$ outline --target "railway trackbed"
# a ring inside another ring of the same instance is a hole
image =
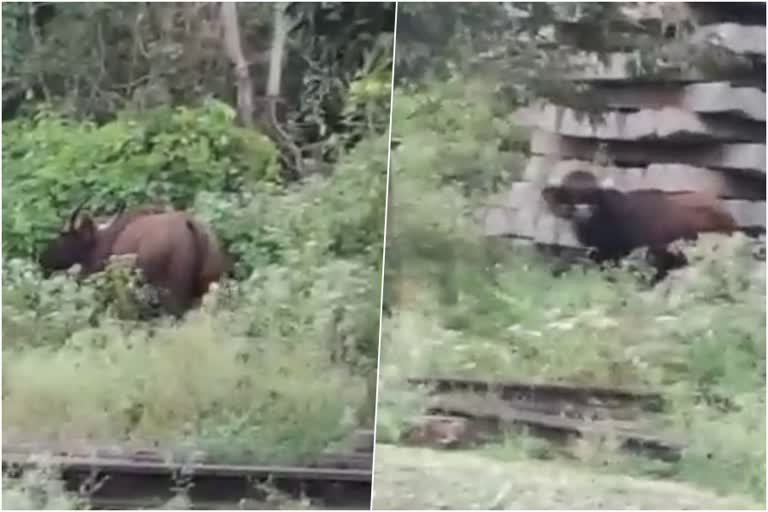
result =
[[[149,451],[119,453],[113,449],[70,450],[17,445],[3,447],[2,463],[4,478],[17,478],[26,470],[36,467],[55,467],[67,490],[85,498],[92,509],[159,508],[180,495],[187,507],[197,509],[266,508],[270,495],[278,491],[284,496],[294,499],[303,499],[310,508],[365,509],[369,508],[371,489],[371,452],[324,454],[308,467],[218,464],[210,462],[188,462],[165,460],[162,454]]]
[[[480,444],[499,439],[508,429],[525,430],[531,434],[559,442],[566,442],[575,438],[587,438],[595,440],[609,440],[622,449],[659,459],[673,461],[679,459],[686,442],[679,436],[661,432],[659,413],[663,410],[664,402],[659,393],[614,388],[560,384],[516,382],[499,382],[442,377],[410,378],[409,383],[429,389],[429,401],[423,415],[414,419],[403,435],[403,441],[409,444],[426,444],[447,447],[460,447]]]

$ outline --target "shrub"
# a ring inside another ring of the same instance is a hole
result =
[[[511,180],[520,179],[525,163],[524,157],[527,152],[527,132],[514,121],[511,106],[502,101],[494,89],[481,80],[466,80],[455,77],[443,83],[430,83],[417,87],[403,87],[395,92],[397,99],[393,107],[393,137],[402,143],[393,154],[393,159],[408,175],[445,184],[456,184],[467,196],[484,195],[498,190]]]
[[[361,142],[352,152],[343,156],[331,177],[312,177],[299,184],[283,187],[267,182],[256,183],[245,187],[239,194],[200,193],[194,207],[195,211],[210,222],[224,242],[237,265],[235,271],[238,278],[245,278],[255,269],[266,264],[280,263],[300,255],[303,262],[309,265],[316,264],[329,258],[362,258],[370,268],[377,270],[381,266],[386,175],[386,137],[376,137]]]
[[[21,118],[3,125],[3,205],[4,255],[33,257],[41,242],[52,235],[75,204],[87,198],[91,209],[113,209],[119,198],[133,205],[146,201],[166,202],[181,208],[190,205],[199,190],[233,192],[248,182],[277,179],[276,150],[265,136],[257,132],[238,128],[233,124],[234,112],[227,105],[211,100],[199,108],[156,109],[137,118],[126,114],[101,126],[86,122],[76,122],[44,109],[32,118]]]
[[[79,287],[72,275],[57,275],[47,280],[43,279],[35,263],[20,259],[12,259],[3,261],[3,349],[44,346],[51,347],[61,346],[76,331],[88,328],[101,310],[102,306],[97,299],[98,292],[96,287]]]

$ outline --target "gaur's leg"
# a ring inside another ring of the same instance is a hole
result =
[[[171,254],[166,252],[144,250],[139,253],[137,260],[138,267],[142,270],[146,282],[152,286],[157,293],[160,309],[165,312],[173,315],[179,318],[183,312],[183,301],[179,300],[179,295],[177,282],[174,278],[174,262]]]
[[[663,280],[668,275],[670,271],[687,265],[687,259],[683,253],[679,251],[672,252],[665,246],[663,247],[653,247],[648,249],[646,257],[649,264],[655,268],[656,272],[652,279],[651,284],[654,285]]]

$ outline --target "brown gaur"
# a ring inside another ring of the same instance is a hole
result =
[[[730,213],[721,206],[715,195],[702,192],[688,192],[672,194],[656,189],[636,190],[625,192],[613,188],[601,187],[594,175],[587,171],[575,171],[564,177],[561,185],[544,187],[542,197],[550,211],[556,216],[570,221],[580,244],[593,249],[592,258],[598,262],[616,262],[628,255],[635,249],[644,247],[648,249],[649,258],[656,271],[655,282],[663,279],[670,270],[687,264],[684,254],[669,252],[668,245],[677,240],[695,240],[700,233],[713,233],[731,234],[739,228]]]
[[[82,204],[74,210],[62,232],[54,239],[50,241],[40,255],[39,262],[46,276],[54,271],[65,270],[76,264],[81,265],[84,276],[103,270],[112,255],[136,254],[136,265],[142,272],[147,282],[164,292],[163,306],[170,312],[179,315],[198,303],[200,298],[208,291],[210,284],[219,280],[225,270],[226,260],[215,235],[209,226],[185,212],[170,210],[156,206],[145,206],[119,212],[110,219],[99,218],[99,222],[89,215],[80,213]]]

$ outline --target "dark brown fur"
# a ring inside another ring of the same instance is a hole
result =
[[[78,222],[71,221],[69,227],[47,246],[41,255],[40,264],[46,272],[66,269],[75,264],[80,264],[85,275],[103,270],[111,255],[136,254],[136,266],[141,269],[148,282],[167,293],[163,303],[169,311],[179,314],[193,306],[207,291],[210,284],[218,280],[224,272],[225,259],[214,234],[207,225],[180,211],[168,211],[160,207],[148,206],[120,213],[107,225],[99,230],[93,219],[86,215],[80,217]]]
[[[695,240],[699,233],[713,232],[729,234],[736,230],[737,226],[732,216],[719,205],[716,195],[696,192],[669,194],[659,190],[643,190],[624,192],[609,188],[600,188],[594,176],[584,171],[577,171],[564,178],[562,185],[546,187],[541,195],[555,216],[569,220],[580,243],[594,250],[593,257],[598,262],[610,261],[617,262],[635,249],[647,247],[650,261],[656,270],[656,281],[661,280],[671,269],[686,265],[685,255],[669,252],[667,245],[677,240]]]

